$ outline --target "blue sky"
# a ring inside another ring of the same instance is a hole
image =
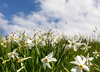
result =
[[[32,32],[31,28],[36,29],[36,31],[40,31],[40,30],[44,32],[45,30],[46,29],[53,28],[53,30],[57,30],[59,33],[63,33],[67,35],[73,35],[81,33],[81,34],[85,35],[91,35],[91,34],[95,28],[95,26],[96,26],[98,30],[97,33],[99,33],[100,31],[100,1],[98,0],[0,0],[0,27],[1,27],[3,31],[3,35],[6,36],[7,32],[9,34],[17,29],[23,32],[24,31],[25,31],[30,34]],[[67,21],[67,25],[66,23]]]
[[[12,15],[17,14],[20,12],[24,12],[26,14],[24,15],[28,15],[30,12],[34,11],[35,12],[39,11],[39,5],[38,7],[39,3],[36,3],[35,0],[0,0],[0,12],[4,14],[2,15],[5,15],[5,19],[6,18],[10,20]]]

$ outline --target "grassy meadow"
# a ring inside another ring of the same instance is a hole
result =
[[[62,34],[60,36],[60,34],[56,32],[51,29],[48,30],[47,29],[45,33],[40,32],[42,31],[36,32],[34,30],[34,34],[30,36],[29,34],[28,36],[26,32],[20,33],[22,32],[18,31],[12,32],[11,34],[6,37],[3,37],[2,34],[2,30],[0,30],[1,33],[0,38],[0,72],[72,72],[88,72],[86,71],[93,72],[100,72],[100,55],[99,57],[100,51],[100,45],[99,36],[95,40],[95,36],[85,36],[81,35],[81,34],[70,37],[67,36]],[[89,55],[89,58],[87,58],[87,55]]]

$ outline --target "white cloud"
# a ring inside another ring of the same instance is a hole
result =
[[[94,30],[95,26],[98,28],[98,33],[100,30],[100,24],[99,26],[100,20],[99,21],[100,17],[100,2],[99,0],[98,4],[94,1],[96,0],[37,0],[37,2],[40,2],[40,6],[41,10],[37,12],[32,12],[32,13],[27,15],[26,17],[23,12],[19,12],[19,15],[13,15],[12,17],[12,21],[10,21],[13,25],[9,24],[11,25],[8,24],[9,21],[6,20],[2,18],[3,16],[4,15],[0,14],[0,18],[2,22],[1,25],[2,23],[2,25],[1,27],[8,31],[10,32],[11,30],[15,30],[17,28],[22,31],[25,30],[29,32],[30,32],[31,28],[32,27],[39,31],[40,30],[44,31],[46,29],[44,28],[49,28],[53,27],[55,29],[53,30],[58,30],[58,32],[62,32],[62,30],[65,34],[70,35],[78,34],[78,32],[81,32],[83,34],[91,35],[92,31]],[[8,27],[3,28],[5,27],[2,26],[6,26]],[[4,24],[3,22],[5,22],[5,25]],[[7,28],[10,28],[8,30]],[[67,21],[67,26],[66,24]]]
[[[4,16],[1,12],[0,14],[0,27],[6,30],[8,25],[8,21],[4,19]]]

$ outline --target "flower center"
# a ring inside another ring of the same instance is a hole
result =
[[[30,47],[30,45],[28,43],[28,47]]]
[[[89,63],[88,65],[90,65]]]
[[[41,39],[44,40],[44,38]]]
[[[55,39],[55,37],[52,38]]]
[[[14,37],[12,37],[10,38],[14,39]]]
[[[46,45],[47,44],[43,45],[46,46]]]
[[[69,47],[68,44],[67,47]]]
[[[14,40],[18,40],[18,38],[17,38]]]
[[[74,45],[74,42],[72,42],[71,45]]]
[[[26,34],[23,35],[26,36]]]
[[[11,55],[13,55],[13,52],[11,52]]]
[[[25,43],[28,45],[28,42]]]
[[[98,55],[97,53],[96,56]]]
[[[3,43],[1,43],[1,46],[5,44]]]
[[[83,65],[79,65],[79,68],[82,69],[83,67]]]
[[[49,60],[46,58],[45,61],[46,62]]]
[[[19,60],[17,61],[20,63],[23,61]]]
[[[51,32],[46,33],[49,35],[50,33]]]
[[[85,48],[87,49],[89,47],[86,46]]]
[[[88,60],[85,61],[88,62]]]

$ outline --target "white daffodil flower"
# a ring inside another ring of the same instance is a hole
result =
[[[64,44],[63,46],[65,46],[65,49],[71,49],[71,45],[68,45]]]
[[[26,58],[22,58],[18,60],[18,63],[22,63],[21,64],[22,67],[23,65],[22,61],[26,60],[30,58],[31,58],[33,57],[28,57]]]
[[[57,36],[52,36],[52,42],[57,43],[58,43],[59,39]]]
[[[31,49],[34,45],[32,42],[32,40],[28,39],[25,41],[25,47],[27,47],[27,49]]]
[[[91,62],[93,59],[93,57],[89,57],[89,52],[86,57],[86,64],[89,68],[92,64]],[[85,57],[81,55],[81,56],[84,60]]]
[[[7,54],[10,60],[12,56],[13,59],[15,59],[16,56],[18,59],[18,53],[15,51],[18,49],[14,49],[13,52],[11,52]]]
[[[70,48],[74,48],[74,51],[77,51],[78,47],[82,45],[83,43],[82,44],[80,40],[80,42],[76,42],[79,40],[75,40],[73,39],[72,41],[68,40],[69,44],[70,42],[69,46]]]
[[[45,47],[43,46],[47,46],[46,45],[45,41],[41,41],[40,46]]]
[[[69,44],[71,48],[74,48],[74,51],[77,51],[76,40],[71,41],[69,40],[67,41],[71,44]]]
[[[73,72],[82,72],[82,70],[89,71],[89,70],[88,66],[85,65],[86,59],[87,58],[83,58],[83,59],[79,56],[77,55],[75,58],[76,61],[72,61],[71,63],[76,65],[78,65],[74,67],[70,70]]]
[[[81,43],[81,40],[78,40],[80,41],[76,43],[77,47],[79,47],[85,43]]]
[[[97,52],[95,49],[95,52],[93,52],[95,58],[97,59],[97,57],[99,57],[100,52]]]
[[[50,69],[51,67],[49,63],[49,62],[56,61],[57,61],[56,58],[52,58],[53,54],[53,52],[49,54],[49,55],[42,59],[40,60],[44,63],[43,64],[44,69],[46,69],[46,64]]]
[[[91,46],[88,46],[88,42],[86,45],[84,42],[85,47],[81,48],[82,49],[86,51],[84,52],[88,51],[89,48],[91,48]]]

